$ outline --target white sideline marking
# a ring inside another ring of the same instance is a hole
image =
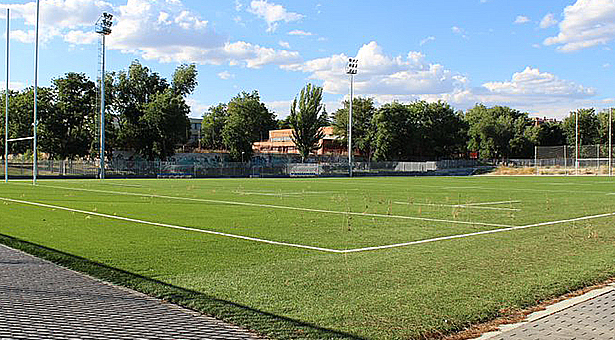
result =
[[[551,225],[599,218],[606,217],[615,216],[615,213],[608,213],[563,220],[539,223],[522,226],[516,226],[498,229],[455,235],[389,245],[340,250],[318,247],[274,241],[263,239],[206,230],[172,225],[141,220],[124,217],[74,209],[46,204],[12,199],[0,197],[0,200],[22,204],[80,213],[84,214],[112,219],[169,228],[210,234],[276,245],[286,246],[332,253],[341,254],[361,252],[388,249],[454,239],[518,230],[541,226]]]
[[[142,220],[93,212],[40,203],[12,199],[0,197],[0,200],[16,203],[61,210],[112,219],[137,223],[150,225],[169,228],[197,232],[216,235],[252,241],[277,245],[314,250],[333,253],[341,253],[342,251],[331,249],[295,244],[268,240],[244,236],[213,231],[179,226]]]
[[[507,201],[491,202],[487,202],[469,203],[462,204],[467,206],[480,205],[495,205],[513,203],[521,203],[521,201],[517,200],[513,201]]]
[[[442,207],[452,207],[463,208],[478,209],[489,210],[512,211],[521,211],[521,209],[511,208],[490,207],[480,206],[473,206],[469,204],[453,204],[455,205],[447,204],[439,204],[419,203],[397,202],[393,202],[394,204],[405,205],[429,206]]]
[[[505,228],[512,227],[508,225],[477,222],[458,221],[408,216],[363,213],[326,210],[286,206],[240,202],[217,200],[193,198],[150,194],[134,193],[93,189],[75,188],[70,188],[58,186],[45,185],[45,187],[69,190],[92,192],[111,194],[116,194],[132,196],[149,197],[166,199],[181,200],[221,204],[268,208],[322,213],[372,217],[396,219],[417,220],[422,221],[437,222],[470,225],[479,225],[492,227]]]

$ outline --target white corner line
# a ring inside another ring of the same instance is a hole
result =
[[[74,212],[106,218],[150,225],[182,230],[191,231],[245,240],[270,244],[313,250],[331,253],[344,254],[371,251],[403,247],[440,241],[471,237],[475,236],[499,233],[536,227],[601,218],[615,216],[615,212],[556,221],[544,222],[521,226],[509,226],[505,228],[482,231],[478,232],[454,235],[395,244],[360,248],[341,250],[281,242],[238,235],[180,226],[141,220],[118,216],[99,213],[40,203],[0,197],[2,201],[18,203],[22,204]]]
[[[149,225],[168,228],[197,232],[239,239],[276,245],[315,250],[323,252],[336,253],[343,253],[339,250],[304,245],[281,242],[244,236],[207,230],[180,226],[154,222],[118,216],[105,214],[94,212],[41,203],[19,200],[0,197],[0,200],[4,201],[53,209],[57,209],[67,211],[111,219]]]
[[[483,231],[435,238],[390,245],[370,247],[352,249],[341,251],[344,253],[360,252],[394,248],[414,245],[439,241],[470,237],[474,236],[490,234],[524,229],[542,226],[554,225],[564,223],[580,221],[601,218],[606,217],[615,216],[615,211],[614,213],[610,213],[588,216],[556,221],[545,222],[521,226],[516,226],[499,229],[487,230]]]

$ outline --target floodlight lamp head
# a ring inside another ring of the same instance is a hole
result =
[[[349,58],[348,61],[348,63],[346,67],[346,73],[350,75],[354,75],[357,74],[358,68],[358,59],[354,58]]]
[[[100,16],[95,25],[95,29],[96,33],[102,34],[105,35],[109,35],[111,32],[111,30],[113,15],[105,12]]]

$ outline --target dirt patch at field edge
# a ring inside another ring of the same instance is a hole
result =
[[[533,313],[544,310],[549,306],[562,301],[585,294],[596,289],[603,288],[610,284],[615,283],[615,277],[602,283],[571,292],[556,298],[550,299],[542,302],[536,306],[520,310],[511,310],[505,309],[498,311],[504,316],[491,321],[474,325],[464,330],[454,334],[446,336],[434,336],[430,339],[453,340],[464,340],[477,338],[483,334],[489,332],[498,331],[500,325],[512,324],[522,322],[527,318],[527,316]]]

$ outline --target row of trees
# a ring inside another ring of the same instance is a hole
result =
[[[486,159],[532,158],[535,145],[575,145],[575,118],[579,119],[579,141],[581,145],[604,143],[608,142],[608,111],[597,112],[593,109],[581,109],[573,112],[562,122],[553,121],[537,124],[525,113],[503,106],[487,107],[480,104],[465,112],[457,111],[445,102],[430,103],[422,101],[405,104],[395,102],[376,107],[372,98],[355,98],[353,104],[353,144],[355,149],[372,160],[414,160],[464,157],[473,152]],[[149,159],[164,159],[172,155],[178,146],[187,142],[189,135],[189,109],[185,99],[197,86],[195,65],[180,65],[168,81],[135,60],[126,71],[108,74],[105,80],[107,117],[106,126],[106,149],[109,154],[115,149],[134,150]],[[254,142],[267,139],[269,130],[280,128],[294,128],[293,140],[304,158],[316,150],[322,135],[321,127],[333,125],[341,149],[347,145],[347,128],[349,102],[345,101],[342,108],[329,115],[322,103],[322,88],[310,84],[303,88],[291,104],[289,116],[279,121],[262,101],[257,91],[240,93],[228,102],[212,106],[203,116],[201,140],[203,148],[213,150],[227,150],[233,160],[249,159]],[[63,77],[53,80],[51,86],[39,88],[38,108],[39,118],[38,130],[40,150],[57,159],[72,159],[80,157],[98,158],[99,118],[97,85],[83,74],[69,73]],[[10,92],[9,139],[32,135],[33,88]],[[32,151],[32,142],[16,142],[11,145],[10,153],[27,153]],[[4,138],[4,125],[0,124],[0,138]],[[0,107],[4,107],[4,94],[0,99]],[[0,149],[4,154],[3,139]]]
[[[105,81],[106,114],[105,125],[107,158],[114,149],[134,150],[149,159],[165,158],[173,154],[178,144],[186,143],[190,127],[188,116],[191,110],[184,99],[195,89],[197,72],[195,65],[182,65],[176,68],[171,83],[135,60],[126,71],[107,74]],[[72,159],[82,157],[95,158],[99,156],[99,102],[97,85],[82,73],[68,73],[64,77],[52,80],[51,87],[39,87],[37,107],[39,120],[38,124],[39,150],[56,159]],[[28,88],[21,91],[10,91],[9,96],[9,139],[32,136],[33,114],[33,88]],[[16,142],[11,144],[9,151],[15,154],[32,153],[32,142]],[[4,124],[0,124],[1,140],[0,150],[4,153]],[[5,97],[3,93],[0,103],[1,107],[5,107]]]
[[[421,101],[405,104],[395,102],[376,107],[372,98],[355,98],[353,102],[353,144],[356,151],[372,160],[380,161],[437,159],[467,157],[469,153],[476,153],[479,158],[488,159],[530,158],[534,156],[534,146],[575,145],[575,131],[577,114],[579,122],[579,141],[580,145],[608,143],[608,111],[597,112],[593,109],[580,109],[571,113],[564,121],[546,121],[538,123],[527,114],[504,106],[487,107],[479,104],[465,112],[457,111],[443,101],[431,103]],[[212,107],[203,115],[202,134],[202,145],[207,149],[228,150],[234,159],[238,159],[243,155],[251,155],[253,142],[266,139],[268,129],[277,128],[294,128],[293,139],[304,159],[316,149],[322,134],[320,127],[333,125],[341,147],[347,144],[349,102],[345,101],[342,107],[329,117],[322,104],[322,88],[310,84],[305,87],[291,105],[290,114],[286,119],[277,122],[261,102],[257,92],[240,94],[228,103]]]

